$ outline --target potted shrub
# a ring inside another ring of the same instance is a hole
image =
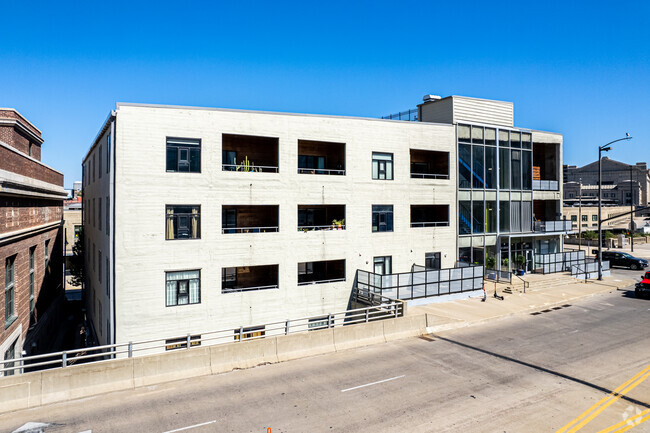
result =
[[[492,269],[490,270],[496,269],[496,258],[491,256],[487,256],[485,264],[487,269]]]
[[[524,275],[525,271],[525,267],[526,261],[525,257],[522,255],[517,255],[515,259],[515,262],[519,272],[517,273],[520,275]]]

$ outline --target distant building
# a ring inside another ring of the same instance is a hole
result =
[[[602,161],[602,201],[603,205],[622,206],[648,206],[650,199],[650,171],[646,163],[639,162],[634,165],[630,165],[604,157]],[[581,190],[584,207],[585,201],[592,202],[598,202],[598,160],[582,167],[570,165],[564,165],[563,169],[564,175],[564,206],[572,206],[578,204]]]
[[[593,231],[598,229],[598,207],[590,203],[581,207],[574,206],[570,207],[564,207],[563,212],[566,219],[571,221],[573,230],[577,233],[579,230],[583,231]],[[628,229],[630,224],[630,216],[629,214],[603,223],[602,230],[621,229]],[[601,208],[602,219],[612,218],[630,211],[630,206],[609,206]]]
[[[63,185],[63,174],[40,162],[42,140],[41,131],[14,109],[0,107],[0,265],[4,275],[4,290],[0,291],[3,325],[0,329],[0,355],[5,359],[17,358],[24,349],[29,353],[48,348],[53,327],[49,326],[56,316],[53,305],[62,297],[62,232],[62,202],[66,195]]]

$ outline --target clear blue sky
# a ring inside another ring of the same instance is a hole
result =
[[[0,106],[16,108],[44,132],[43,161],[65,173],[66,188],[81,177],[81,160],[105,118],[118,101],[377,117],[416,106],[424,94],[461,95],[514,101],[515,125],[564,133],[564,163],[581,165],[597,159],[596,146],[631,133],[635,140],[617,145],[609,156],[626,162],[650,161],[650,2],[572,1],[509,2],[491,1],[366,2],[334,1],[322,2],[120,1],[85,1],[11,1],[2,5],[3,23],[0,50]]]

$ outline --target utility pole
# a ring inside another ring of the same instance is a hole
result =
[[[581,215],[581,197],[582,191],[581,193],[582,187],[582,181],[580,177],[579,182],[579,214],[578,218],[579,234],[579,250],[581,250],[581,231],[582,223],[581,225],[582,220]],[[588,247],[587,250],[589,249]]]
[[[633,178],[632,180],[633,168],[630,164],[630,200],[631,212],[630,216],[631,220],[630,225],[630,236],[631,252],[634,252],[634,240],[633,242],[634,234],[634,218],[633,187]]]

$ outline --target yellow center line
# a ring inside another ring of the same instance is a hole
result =
[[[638,373],[618,387],[611,393],[600,400],[573,420],[556,432],[557,433],[564,433],[574,425],[582,420],[586,417],[589,417],[570,430],[570,433],[574,433],[601,412],[607,407],[619,399],[625,394],[642,382],[648,377],[647,374],[650,370],[650,364],[647,367]],[[636,383],[633,387],[621,392],[627,387],[641,377],[641,382]],[[589,416],[594,410],[598,410],[590,416]],[[599,408],[605,404],[605,406],[600,409]]]
[[[618,433],[622,433],[627,431],[633,428],[650,419],[650,409],[647,409],[642,412],[628,419],[597,433],[611,433],[609,432]],[[611,430],[616,427],[616,430]]]

